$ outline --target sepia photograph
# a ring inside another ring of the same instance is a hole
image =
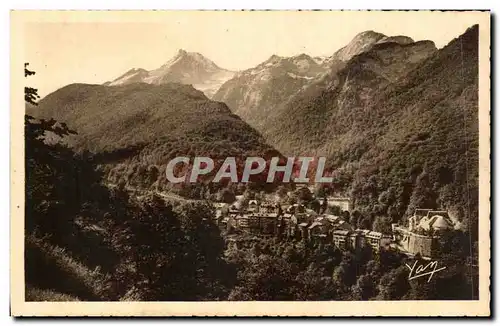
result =
[[[11,315],[18,316],[490,316],[490,11],[275,11],[11,11]]]

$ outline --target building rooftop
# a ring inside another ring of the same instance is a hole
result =
[[[349,201],[352,199],[348,197],[338,197],[330,196],[326,198],[328,199],[326,200],[330,200],[345,201]]]
[[[441,215],[447,217],[449,217],[448,212],[449,211],[441,210],[431,210],[427,213],[427,217],[429,217],[429,218],[436,215]]]
[[[318,226],[321,226],[322,224],[318,222],[314,222],[307,228],[312,229]]]
[[[380,238],[382,237],[382,233],[374,231],[371,231],[367,234],[365,234],[369,237],[376,238]]]
[[[329,214],[324,214],[324,217],[332,221],[336,221],[340,219],[340,216],[333,215]]]
[[[420,221],[418,225],[421,228],[425,230],[430,230],[431,228],[435,230],[453,229],[454,225],[453,221],[449,217],[447,211],[429,211],[428,216],[423,217]]]
[[[355,231],[363,235],[366,235],[372,231],[365,229],[356,229]]]
[[[436,230],[443,229],[453,229],[454,226],[452,221],[447,217],[440,215],[434,215],[431,219],[429,223],[432,228]]]
[[[351,232],[347,230],[335,230],[333,233],[333,234],[338,235],[347,235]]]

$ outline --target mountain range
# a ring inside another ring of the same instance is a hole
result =
[[[338,151],[342,145],[347,151],[351,147],[349,143],[358,137],[358,128],[363,130],[365,126],[365,117],[369,120],[373,112],[368,109],[374,99],[378,95],[380,90],[401,80],[421,62],[433,55],[437,51],[432,41],[420,41],[419,42],[403,43],[394,42],[374,43],[364,51],[345,61],[333,58],[331,69],[325,74],[305,87],[296,91],[286,100],[272,110],[261,130],[270,142],[280,148],[286,153],[292,152],[307,153],[312,150],[319,155],[329,155]]]
[[[429,41],[414,41],[406,37],[387,37],[371,32],[361,34],[327,60],[331,63],[329,71],[298,90],[291,88],[293,94],[280,104],[270,108],[266,106],[266,117],[254,126],[263,133],[265,140],[285,155],[311,155],[326,156],[337,176],[333,186],[335,191],[353,196],[355,206],[373,214],[389,215],[394,221],[411,214],[414,207],[441,207],[449,210],[454,217],[472,223],[472,228],[477,227],[478,164],[478,27],[477,24],[439,50]]]
[[[327,71],[327,65],[324,60],[315,59],[306,54],[301,54],[296,56],[287,58],[274,55],[267,60],[253,68],[238,73],[231,79],[225,82],[214,95],[213,99],[219,101],[226,103],[232,110],[246,121],[261,131],[265,129],[265,119],[275,108],[284,102],[297,91],[310,84],[312,80],[316,79]]]
[[[404,36],[397,36],[389,37],[383,34],[372,31],[367,31],[358,34],[346,45],[329,57],[321,58],[313,58],[305,54],[294,57],[284,58],[274,56],[258,66],[239,73],[222,85],[213,98],[218,101],[225,102],[231,109],[264,134],[268,133],[270,128],[277,126],[273,120],[280,119],[280,114],[284,107],[293,99],[303,96],[309,96],[315,88],[327,86],[324,83],[332,83],[336,78],[337,73],[346,66],[351,59],[360,54],[369,52],[373,48],[384,48],[393,44],[405,45],[415,43],[411,38]],[[424,42],[428,49],[422,49],[423,52],[435,48],[432,42]],[[418,55],[409,60],[417,60]],[[404,60],[399,63],[404,65]]]
[[[195,52],[190,52],[180,49],[174,58],[173,58],[160,67],[150,71],[140,68],[133,68],[112,81],[104,83],[107,86],[112,86],[123,85],[140,82],[158,85],[168,83],[173,83],[191,84],[197,89],[205,93],[209,98],[213,96],[220,86],[234,75],[234,72],[219,67],[212,61],[200,54]]]
[[[186,154],[190,156],[208,154],[217,156],[232,155],[248,156],[266,153],[280,153],[291,156],[327,156],[330,167],[336,172],[332,192],[352,196],[355,208],[377,215],[389,216],[394,221],[398,221],[416,207],[439,207],[450,210],[452,216],[462,220],[477,219],[478,171],[478,28],[476,24],[441,49],[437,49],[432,41],[416,41],[406,36],[388,36],[372,31],[360,32],[353,40],[330,56],[321,58],[302,54],[290,57],[273,56],[255,67],[235,73],[222,69],[200,54],[181,51],[171,60],[156,70],[133,69],[115,80],[102,85],[73,84],[60,89],[41,100],[38,108],[29,111],[39,117],[51,117],[64,122],[80,134],[70,139],[72,146],[100,154],[114,160],[108,173],[116,179],[132,175],[133,183],[147,178],[147,186],[164,182],[153,173],[137,171],[160,169],[171,156]]]

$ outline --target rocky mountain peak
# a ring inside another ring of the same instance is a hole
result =
[[[343,61],[347,61],[356,55],[360,53],[365,51],[370,48],[380,40],[387,36],[386,35],[372,31],[366,31],[356,35],[348,44],[339,50],[333,55],[335,59]]]
[[[372,30],[368,30],[357,34],[353,39],[353,40],[362,39],[380,39],[386,37],[386,35],[376,32]]]
[[[199,67],[208,70],[216,70],[221,69],[212,61],[201,54],[196,52],[188,52],[182,49],[179,49],[176,55],[162,66],[162,69],[169,68],[174,66],[178,66],[182,68]]]
[[[189,52],[183,49],[179,49],[174,57],[169,60],[159,68],[149,71],[140,68],[138,69],[134,68],[112,81],[104,84],[108,86],[115,86],[141,82],[151,84],[179,83],[192,85],[197,89],[203,92],[210,97],[214,94],[223,83],[234,75],[234,72],[221,68],[212,61],[201,54],[197,52]]]
[[[267,60],[263,62],[264,64],[269,63],[273,64],[277,63],[283,59],[283,58],[277,55],[274,54],[270,56]]]
[[[300,54],[295,56],[292,58],[299,59],[305,59],[310,60],[312,59],[311,56],[307,55],[309,54],[302,53]]]

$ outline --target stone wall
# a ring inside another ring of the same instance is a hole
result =
[[[410,233],[409,236],[408,251],[413,254],[419,253],[423,256],[428,257],[432,257],[433,253],[436,243],[436,239],[427,236],[419,235],[414,233]]]

